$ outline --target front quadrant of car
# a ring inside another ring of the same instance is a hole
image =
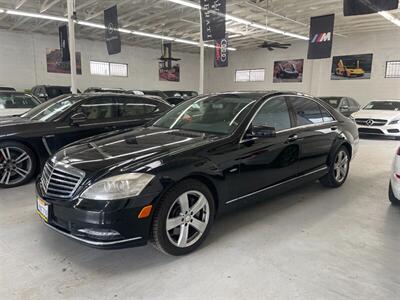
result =
[[[389,190],[389,200],[395,205],[400,205],[400,149],[399,147],[395,156],[393,163],[390,181]]]

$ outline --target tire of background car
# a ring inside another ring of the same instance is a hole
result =
[[[32,178],[34,176],[37,164],[36,156],[30,148],[21,143],[17,142],[0,142],[0,188],[10,188],[19,186],[29,182]]]
[[[394,194],[391,183],[389,185],[389,199],[392,204],[398,206],[400,206],[400,199],[397,199]]]
[[[215,213],[215,208],[213,196],[208,187],[199,181],[192,179],[188,179],[180,182],[167,191],[161,199],[154,213],[151,236],[151,243],[159,250],[167,254],[177,256],[188,254],[197,249],[206,238],[213,224]]]
[[[320,179],[320,183],[324,186],[334,188],[340,187],[346,180],[348,175],[350,164],[350,157],[349,152],[345,146],[341,146],[334,154],[329,166],[329,170],[327,174]]]

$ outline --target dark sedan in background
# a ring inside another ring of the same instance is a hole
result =
[[[347,117],[349,117],[354,113],[360,110],[361,106],[357,101],[352,98],[348,97],[344,97],[333,96],[329,97],[320,97],[321,101],[322,100],[331,106],[337,111],[341,113]]]
[[[0,188],[19,186],[29,181],[49,157],[62,147],[77,140],[113,130],[128,128],[141,125],[158,116],[171,108],[166,102],[150,98],[131,95],[109,94],[90,94],[64,95],[48,101],[34,108],[21,116],[7,117],[0,118]]]
[[[323,185],[335,188],[341,186],[347,178],[350,161],[358,147],[358,133],[355,123],[337,112],[321,100],[297,93],[255,92],[251,93],[225,93],[193,98],[172,109],[160,118],[143,127],[116,133],[111,133],[81,141],[67,147],[50,158],[37,182],[37,210],[42,219],[53,229],[64,235],[89,245],[102,248],[144,245],[149,239],[159,250],[172,255],[183,255],[195,250],[205,239],[210,230],[216,215],[246,203],[265,199],[271,195],[305,183],[319,179]]]

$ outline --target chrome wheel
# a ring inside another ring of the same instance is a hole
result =
[[[0,184],[9,185],[14,185],[19,183],[23,181],[31,174],[32,168],[32,162],[31,158],[27,152],[21,148],[15,147],[6,147],[0,148]]]
[[[189,247],[197,242],[201,238],[207,227],[210,217],[210,210],[208,202],[205,196],[201,192],[192,190],[184,193],[175,200],[168,212],[166,222],[166,231],[169,241],[174,245],[181,248]]]
[[[335,180],[339,183],[343,182],[345,179],[347,175],[348,169],[349,159],[347,154],[345,151],[341,150],[342,151],[339,151],[336,157],[334,165],[334,174]]]

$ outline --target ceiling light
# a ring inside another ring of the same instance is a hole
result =
[[[105,29],[105,26],[102,24],[95,23],[84,21],[76,21],[77,24],[90,27],[102,29]]]
[[[241,18],[237,17],[227,14],[226,15],[226,20],[230,20],[246,25],[250,25],[253,23],[251,22]]]
[[[6,12],[2,9],[0,9],[0,13],[3,13]]]
[[[131,33],[135,35],[137,35],[153,38],[165,40],[173,40],[175,39],[167,36],[164,36],[156,34],[147,33],[138,31],[132,31]]]
[[[63,22],[67,22],[68,20],[67,18],[49,15],[43,14],[33,13],[20,11],[14,10],[7,10],[5,11],[7,14],[16,15],[30,17],[36,18],[45,19]]]
[[[180,43],[188,44],[192,45],[199,46],[199,43],[197,42],[192,41],[183,39],[182,39],[177,38],[173,40]]]
[[[188,1],[180,0],[169,0],[167,1],[182,5],[190,7],[201,10],[201,6],[192,2]]]
[[[379,14],[386,19],[390,21],[396,25],[400,27],[400,19],[395,18],[393,15],[386,11],[381,11],[377,13]]]

